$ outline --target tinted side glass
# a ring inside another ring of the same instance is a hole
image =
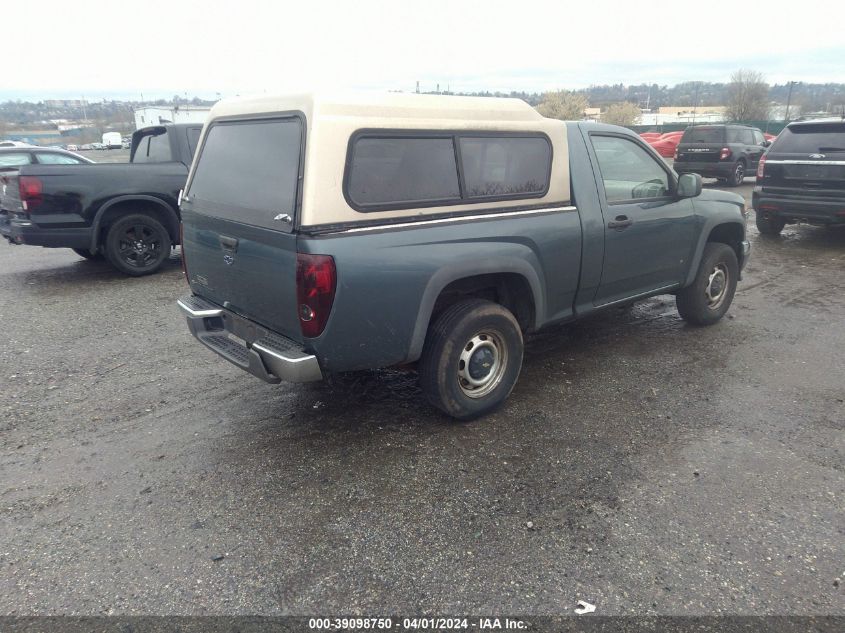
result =
[[[753,144],[757,145],[761,145],[765,141],[765,137],[761,131],[754,129],[756,130],[752,130],[753,136]]]
[[[466,189],[466,196],[470,198],[504,196],[522,194],[542,194],[547,190],[550,170],[551,152],[547,139],[536,137],[529,138],[509,137],[462,137],[459,142]]]
[[[389,138],[361,137],[354,141],[348,184],[348,195],[354,203],[361,206],[412,203],[428,203],[454,200],[461,198],[453,142],[453,138]]]
[[[278,230],[285,227],[272,219],[279,213],[294,214],[299,173],[302,133],[300,119],[293,118],[280,120],[218,123],[210,128],[197,159],[196,169],[188,194],[195,197],[196,209],[217,217]]]
[[[688,128],[684,133],[680,143],[725,143],[725,127],[712,127],[696,126]]]
[[[57,164],[61,165],[74,164],[80,164],[84,162],[78,158],[63,154],[39,152],[41,153],[36,153],[37,161],[41,164]]]
[[[4,152],[0,152],[0,167],[12,167],[30,164],[31,161],[30,154],[25,152],[20,153]]]
[[[740,142],[747,145],[751,145],[755,144],[752,132],[752,130],[748,129],[740,129]]]
[[[668,174],[646,150],[633,141],[619,137],[591,135],[591,139],[597,157],[608,202],[615,202],[667,196],[670,190]]]
[[[805,125],[785,128],[778,136],[772,151],[788,153],[813,153],[836,154],[845,153],[845,124],[832,123],[830,124],[823,124]]]

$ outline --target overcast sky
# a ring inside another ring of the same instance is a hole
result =
[[[694,80],[727,81],[732,71],[742,66],[762,71],[768,81],[845,82],[845,3],[771,0],[765,3],[712,0],[674,0],[667,2],[563,2],[524,0],[449,1],[355,0],[344,1],[172,0],[5,0],[2,4],[3,69],[0,81],[0,99],[104,97],[140,99],[168,98],[175,94],[207,97],[333,88],[394,89],[412,91],[418,79],[423,90],[450,87],[452,91],[501,90],[537,91],[611,83],[675,83]]]

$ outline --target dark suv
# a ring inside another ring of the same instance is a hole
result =
[[[756,224],[762,234],[778,235],[787,222],[805,221],[814,224],[845,224],[845,119],[798,122],[789,124],[781,133],[760,162],[757,174],[757,182],[753,194],[753,206],[756,212]]]
[[[714,177],[732,186],[738,186],[742,184],[746,175],[753,175],[760,159],[770,144],[759,129],[740,125],[696,125],[686,129],[675,152],[673,168],[678,174],[697,173],[707,177]]]

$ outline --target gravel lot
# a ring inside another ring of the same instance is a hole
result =
[[[789,226],[779,240],[758,237],[751,221],[753,254],[729,317],[710,329],[687,327],[675,313],[673,297],[660,297],[537,335],[529,343],[521,379],[504,409],[480,421],[456,425],[423,403],[412,374],[388,371],[347,376],[330,384],[266,386],[194,342],[173,302],[188,289],[175,256],[161,275],[125,279],[105,264],[84,261],[70,251],[0,245],[0,315],[5,328],[0,353],[0,613],[5,614],[203,614],[570,613],[579,598],[597,605],[597,614],[844,614],[845,435],[845,230]]]

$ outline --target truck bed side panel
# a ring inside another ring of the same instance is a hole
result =
[[[422,223],[403,228],[387,228],[298,238],[298,249],[303,252],[331,254],[335,258],[338,277],[337,291],[330,319],[322,336],[309,342],[311,351],[317,355],[323,368],[329,371],[342,371],[388,366],[417,360],[420,355],[434,304],[441,291],[452,281],[481,274],[507,272],[522,275],[528,282],[535,296],[536,326],[570,317],[578,280],[581,257],[581,231],[578,213],[564,202],[561,206],[527,214],[431,224]]]

